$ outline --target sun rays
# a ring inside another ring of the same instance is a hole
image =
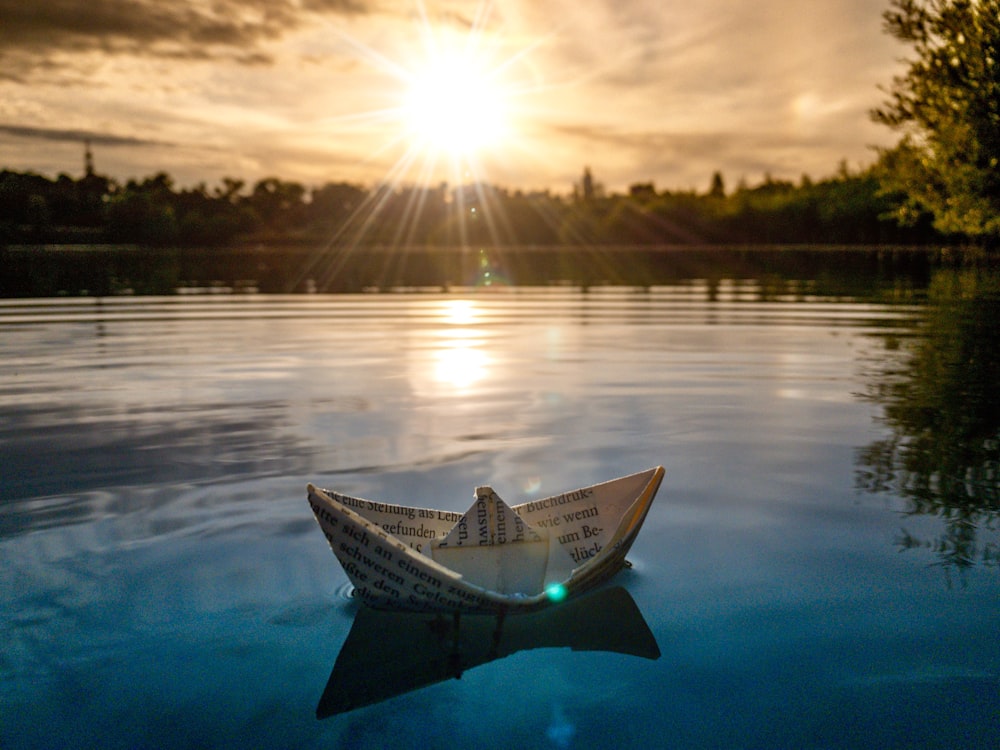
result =
[[[389,157],[390,163],[377,186],[310,264],[303,277],[316,277],[320,289],[336,274],[347,254],[362,245],[378,244],[384,252],[404,252],[428,218],[443,219],[449,235],[439,241],[485,254],[482,245],[501,246],[508,240],[507,221],[495,198],[496,166],[508,162],[515,151],[529,153],[523,131],[532,101],[547,90],[531,55],[545,39],[522,43],[505,37],[501,21],[494,17],[492,4],[484,1],[471,21],[460,21],[455,18],[431,19],[424,4],[417,2],[412,39],[390,52],[341,31],[341,41],[351,48],[357,61],[372,70],[385,85],[372,96],[386,106],[335,118],[361,128],[367,124],[387,137],[372,153],[360,157],[371,162]],[[390,210],[405,218],[390,237],[378,234],[379,217]]]
[[[342,114],[329,122],[369,128],[386,135],[385,141],[362,159],[368,161],[389,156],[395,160],[386,170],[384,183],[429,186],[445,181],[453,185],[486,180],[489,164],[503,163],[514,149],[524,149],[523,126],[528,110],[526,102],[546,90],[531,54],[541,43],[541,39],[525,44],[505,36],[502,23],[494,17],[491,3],[482,3],[474,19],[430,18],[423,3],[417,3],[411,36],[395,40],[390,51],[340,30],[340,41],[350,49],[356,62],[366,67],[383,84],[369,94],[381,104],[372,110]]]

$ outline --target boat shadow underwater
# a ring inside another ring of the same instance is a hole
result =
[[[315,712],[319,720],[385,701],[400,695],[461,676],[465,671],[527,650],[543,648],[569,648],[574,651],[605,651],[654,660],[660,657],[659,645],[631,595],[621,586],[596,589],[551,607],[510,617],[500,615],[393,611],[360,606]]]

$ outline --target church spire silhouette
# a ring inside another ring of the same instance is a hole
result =
[[[84,140],[85,150],[84,158],[85,174],[86,177],[91,177],[95,174],[93,156],[89,140]]]

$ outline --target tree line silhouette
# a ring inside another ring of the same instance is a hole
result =
[[[62,173],[54,180],[35,173],[0,171],[0,244],[83,244],[124,243],[158,247],[220,247],[243,243],[334,243],[359,248],[379,246],[547,246],[786,243],[829,244],[920,244],[950,240],[934,228],[930,213],[903,227],[895,220],[905,196],[885,191],[873,170],[849,171],[844,164],[835,175],[815,182],[804,176],[798,183],[766,177],[756,186],[741,185],[727,193],[721,173],[714,174],[707,192],[658,190],[652,183],[636,183],[625,194],[606,194],[587,169],[570,195],[513,190],[491,185],[379,186],[371,188],[339,181],[312,188],[271,176],[250,186],[243,180],[226,176],[219,185],[178,188],[166,171],[122,184],[91,169],[79,180]]]

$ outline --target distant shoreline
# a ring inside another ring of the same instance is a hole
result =
[[[858,243],[727,243],[571,244],[467,245],[406,245],[394,246],[381,244],[352,246],[348,243],[319,243],[312,240],[287,239],[258,241],[253,240],[222,246],[156,246],[133,243],[11,243],[2,248],[14,253],[31,252],[199,252],[203,253],[262,252],[283,252],[309,254],[316,252],[349,251],[361,254],[370,253],[391,254],[435,253],[448,254],[487,251],[491,253],[575,253],[593,251],[617,253],[725,252],[736,250],[743,252],[766,251],[855,252],[868,253],[873,251],[926,253],[936,251],[967,253],[979,251],[970,247],[940,243],[931,243],[923,245]]]
[[[863,295],[886,285],[924,286],[935,267],[993,261],[979,250],[945,246],[877,245],[699,244],[480,247],[368,246],[356,248],[300,242],[256,243],[233,247],[213,248],[146,247],[134,244],[9,245],[0,249],[4,273],[0,280],[0,297],[44,297],[74,295],[172,294],[191,289],[220,288],[268,293],[353,292],[400,287],[427,288],[572,285],[584,287],[599,285],[644,286],[679,283],[690,279],[767,278],[773,281],[822,280],[829,294]]]

